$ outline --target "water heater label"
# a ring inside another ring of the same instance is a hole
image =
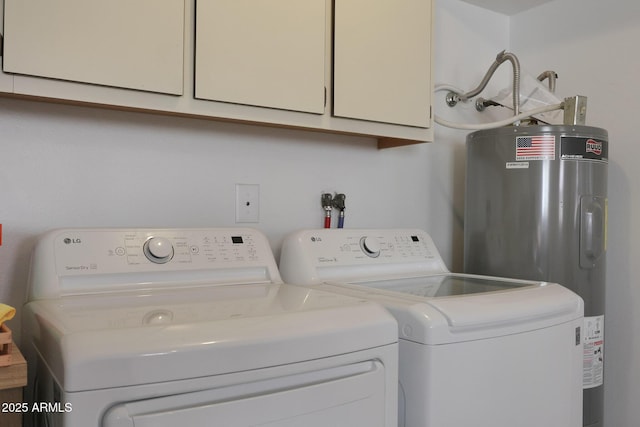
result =
[[[584,324],[583,363],[583,389],[593,388],[603,384],[604,352],[604,316],[584,317]]]
[[[585,137],[561,137],[561,160],[587,160],[608,162],[608,141],[595,138]]]
[[[529,167],[529,162],[507,162],[506,165],[506,169],[528,169]]]

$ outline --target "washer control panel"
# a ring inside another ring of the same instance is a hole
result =
[[[257,230],[248,228],[209,228],[205,229],[70,229],[54,230],[44,235],[37,244],[33,259],[31,282],[41,287],[44,282],[58,283],[60,293],[81,293],[86,289],[103,291],[137,283],[153,286],[154,282],[171,282],[188,284],[192,282],[235,282],[239,280],[247,282],[281,281],[270,246],[265,236]]]
[[[421,273],[431,273],[435,274],[448,272],[431,238],[426,232],[416,229],[314,229],[299,231],[288,236],[283,243],[280,264],[280,272],[286,281],[294,283],[310,276],[316,281],[330,280],[332,276],[365,278],[369,276],[391,275],[395,271],[409,268]]]

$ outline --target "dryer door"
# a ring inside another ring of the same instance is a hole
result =
[[[320,427],[331,425],[345,425],[357,427],[385,426],[385,379],[384,366],[378,362],[367,361],[355,364],[250,383],[239,384],[196,392],[119,404],[107,411],[102,422],[102,427],[162,427],[215,425],[240,427],[247,426],[291,427],[295,426]]]

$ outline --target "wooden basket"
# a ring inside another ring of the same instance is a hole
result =
[[[0,366],[7,366],[11,364],[12,358],[12,333],[6,324],[0,325]]]

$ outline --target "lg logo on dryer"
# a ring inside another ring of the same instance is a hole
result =
[[[65,238],[64,241],[65,244],[78,244],[82,243],[81,239],[79,238]]]

